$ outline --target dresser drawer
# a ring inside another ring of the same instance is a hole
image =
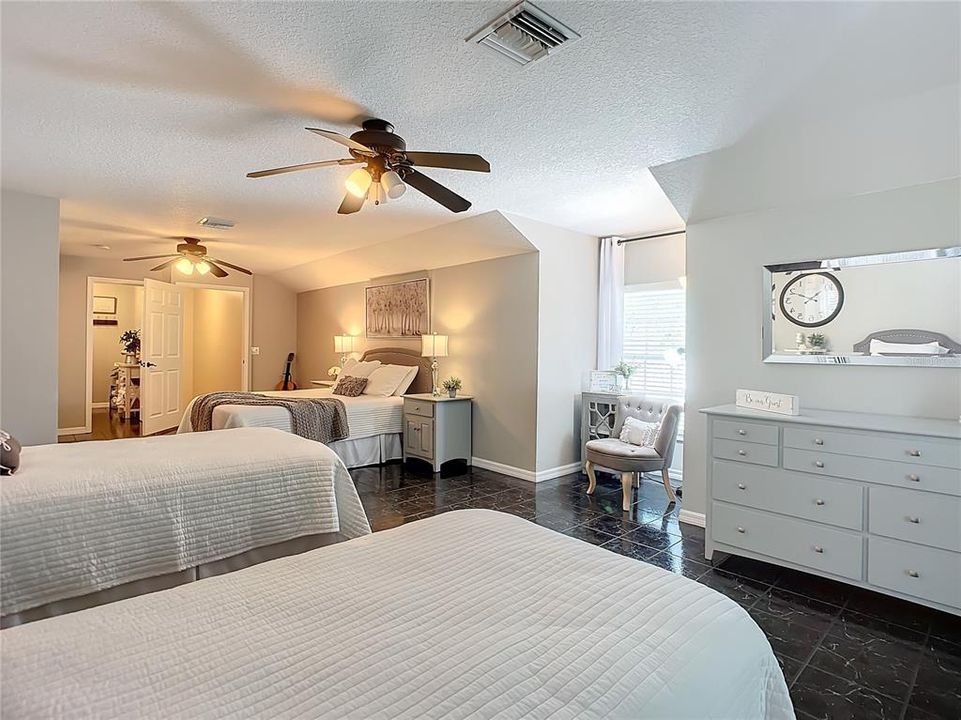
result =
[[[757,464],[775,467],[778,465],[778,447],[776,446],[722,439],[713,439],[713,457],[747,463]]]
[[[829,453],[794,449],[786,447],[783,452],[783,467],[787,469],[864,481],[873,483],[961,496],[961,472],[950,468],[920,465]]]
[[[868,564],[868,582],[873,585],[956,608],[961,610],[961,554],[887,539],[873,537],[869,539]]]
[[[713,437],[723,439],[773,445],[777,445],[779,438],[779,428],[775,425],[770,425],[759,423],[740,422],[729,420],[715,420],[713,424]]]
[[[869,491],[869,532],[880,535],[961,552],[961,498],[948,497],[935,494],[892,488],[872,487]]]
[[[896,461],[922,465],[929,465],[961,469],[961,443],[957,440],[930,438],[924,439],[892,434],[879,434],[875,435],[844,432],[827,429],[786,427],[784,431],[784,447],[794,448]]]
[[[433,417],[434,413],[434,403],[421,401],[410,399],[405,399],[404,404],[404,412],[407,414],[416,415],[426,417]]]
[[[857,530],[862,530],[864,488],[856,484],[807,476],[784,471],[715,460],[713,464],[712,481],[713,499]]]
[[[835,575],[858,580],[862,579],[862,537],[858,534],[826,526],[716,502],[712,503],[711,536],[714,541],[737,547]]]

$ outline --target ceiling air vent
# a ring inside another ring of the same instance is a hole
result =
[[[197,224],[203,226],[208,227],[212,229],[225,230],[233,228],[235,224],[233,221],[223,219],[210,216],[201,217],[197,222]]]
[[[471,36],[467,40],[490,48],[520,65],[526,65],[545,57],[580,37],[576,32],[532,4],[524,0]]]

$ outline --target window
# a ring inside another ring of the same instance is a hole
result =
[[[682,404],[685,394],[685,366],[683,349],[685,344],[685,291],[672,282],[629,286],[625,289],[624,304],[624,360],[636,368],[628,385],[632,392],[675,399]]]

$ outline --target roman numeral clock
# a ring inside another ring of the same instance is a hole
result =
[[[841,283],[834,275],[824,272],[802,273],[790,280],[783,288],[779,300],[780,312],[795,325],[806,328],[822,327],[832,321],[840,313],[844,300],[844,292]]]

